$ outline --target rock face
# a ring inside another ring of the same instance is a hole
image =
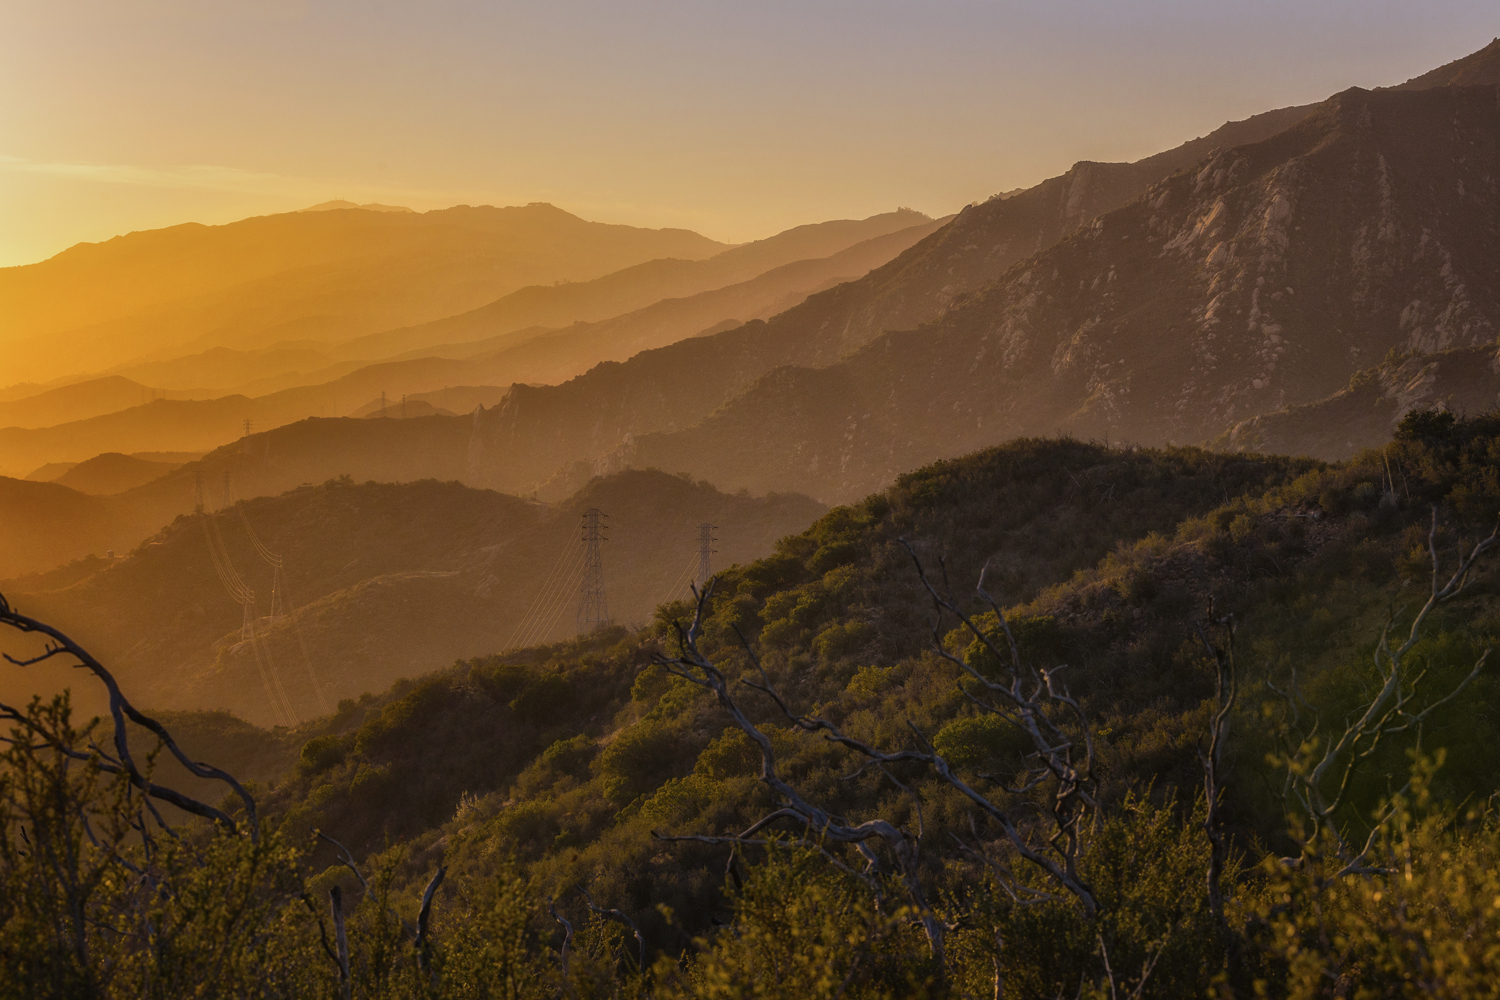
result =
[[[969,294],[994,282],[1017,263],[1049,247],[1099,214],[1125,205],[1155,182],[1197,162],[1214,150],[1270,137],[1306,116],[1311,107],[1281,109],[1226,125],[1210,135],[1133,164],[1081,162],[1066,173],[1030,189],[970,206],[949,224],[867,276],[820,293],[768,321],[642,353],[621,364],[606,363],[560,386],[516,386],[502,404],[486,413],[476,435],[470,479],[508,490],[528,490],[575,463],[596,463],[642,435],[686,429],[698,423],[779,366],[830,366],[889,330],[907,329],[936,319]]]
[[[1473,415],[1500,407],[1500,358],[1493,343],[1430,354],[1394,354],[1378,366],[1356,373],[1346,388],[1316,402],[1290,407],[1242,421],[1212,441],[1215,447],[1226,450],[1313,456],[1328,460],[1343,460],[1366,448],[1378,447],[1388,442],[1401,419],[1412,410],[1437,409]]]
[[[830,502],[863,495],[903,469],[1016,436],[1066,433],[1150,443],[1203,441],[1247,417],[1328,396],[1393,348],[1421,353],[1493,344],[1500,318],[1500,92],[1489,86],[1409,92],[1351,90],[1331,98],[1304,120],[1268,140],[1218,152],[1197,166],[1154,185],[1128,206],[1102,216],[914,331],[886,334],[834,366],[769,375],[697,428],[633,440],[612,462],[691,468],[724,486],[798,488]]]

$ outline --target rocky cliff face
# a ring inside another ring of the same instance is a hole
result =
[[[1312,456],[1329,460],[1343,460],[1366,448],[1378,447],[1389,441],[1402,418],[1412,410],[1437,409],[1472,415],[1500,407],[1500,358],[1493,343],[1429,354],[1395,353],[1376,367],[1358,372],[1346,387],[1319,401],[1285,408],[1240,422],[1212,442],[1217,449]]]
[[[1098,218],[918,330],[887,334],[826,370],[769,376],[696,429],[636,439],[614,456],[613,462],[691,467],[726,487],[775,484],[838,501],[872,490],[902,469],[1020,435],[1067,433],[1148,443],[1200,441],[1252,415],[1329,396],[1392,348],[1427,352],[1492,343],[1500,320],[1500,97],[1493,86],[1412,92],[1346,91],[1270,140],[1218,152],[1196,167],[1152,186],[1134,203]]]

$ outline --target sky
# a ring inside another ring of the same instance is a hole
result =
[[[191,221],[216,224],[339,198],[430,208],[544,201],[598,221],[691,228],[718,240],[742,243],[806,222],[868,215],[905,205],[935,215],[1062,172],[1077,160],[1135,160],[1263,110],[1315,101],[1348,87],[1392,85],[1481,48],[1500,32],[1500,8],[1491,0],[1245,0],[741,0],[545,0],[0,0],[0,267],[39,261],[79,242]]]

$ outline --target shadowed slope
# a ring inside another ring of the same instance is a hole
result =
[[[242,610],[215,577],[201,516],[183,516],[126,557],[81,579],[17,581],[4,589],[13,603],[70,624],[78,638],[108,658],[143,703],[171,707],[227,708],[258,722],[278,721],[260,676],[257,656],[274,674],[298,718],[318,714],[340,698],[383,688],[398,676],[424,673],[466,656],[573,635],[582,553],[578,537],[579,514],[593,506],[609,513],[610,539],[603,555],[611,615],[621,622],[644,621],[659,602],[683,594],[697,564],[698,523],[718,524],[716,566],[764,556],[778,538],[804,527],[826,509],[803,496],[734,497],[662,472],[630,472],[591,483],[575,497],[553,507],[451,483],[375,484],[334,481],[212,512],[230,564],[255,594],[261,645],[240,644]],[[280,597],[289,617],[269,620],[273,575],[247,533],[246,522],[265,546],[285,561]]]

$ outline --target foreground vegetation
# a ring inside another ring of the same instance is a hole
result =
[[[1500,693],[1485,653],[1496,629],[1493,526],[1500,509],[1500,419],[1413,414],[1390,445],[1341,465],[1178,450],[1117,450],[1067,441],[1023,441],[923,470],[783,541],[773,557],[723,573],[700,602],[665,605],[647,630],[606,629],[575,641],[472,662],[341,705],[334,716],[273,738],[298,750],[275,782],[246,786],[196,765],[120,695],[116,717],[78,727],[62,702],[7,709],[11,734],[0,775],[0,996],[891,997],[1490,996],[1500,987],[1500,846],[1490,754]],[[258,752],[238,733],[225,769]],[[20,635],[15,658],[47,654]],[[88,657],[54,635],[58,657]],[[5,607],[11,628],[40,627]]]

